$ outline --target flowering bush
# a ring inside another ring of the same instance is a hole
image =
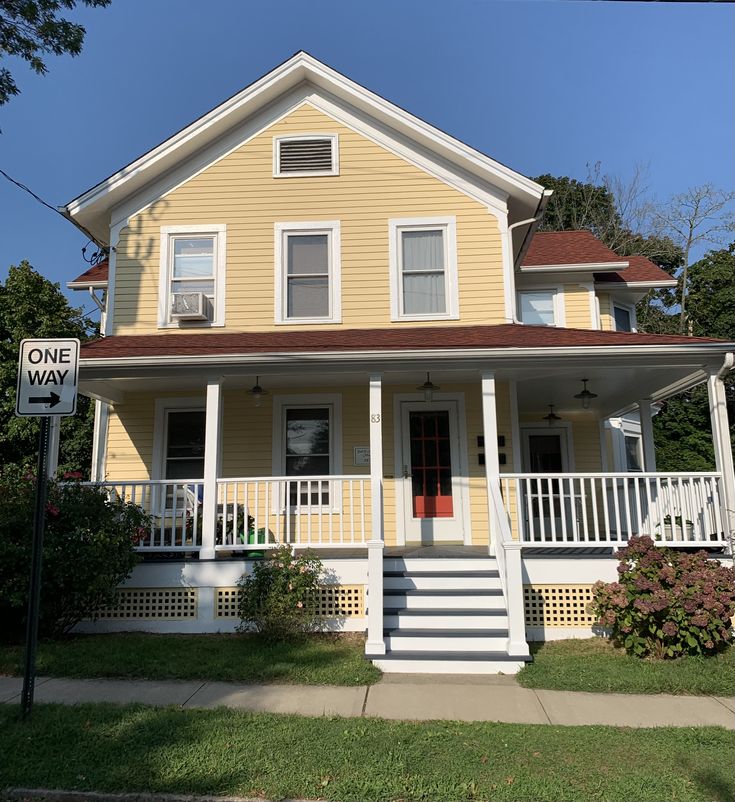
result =
[[[735,571],[709,559],[704,551],[692,554],[656,547],[650,537],[633,537],[619,553],[618,582],[608,583],[597,582],[593,588],[593,600],[590,609],[599,619],[601,625],[610,629],[614,640],[625,648],[628,653],[642,657],[673,658],[685,655],[709,655],[720,651],[734,640],[730,618],[735,614]]]
[[[252,573],[241,578],[238,583],[239,593],[238,612],[241,620],[240,631],[253,629],[275,640],[288,639],[319,628],[319,618],[317,614],[317,593],[323,570],[321,561],[310,551],[295,557],[288,546],[282,546],[267,553],[263,560],[254,563]]]
[[[65,633],[83,618],[88,617],[112,601],[116,587],[129,575],[138,559],[134,546],[146,533],[151,521],[140,508],[109,497],[104,490],[79,484],[80,474],[64,476],[64,483],[49,482],[46,507],[39,630],[42,636],[55,636]],[[35,488],[35,477],[31,474],[23,475],[13,467],[0,472],[0,640],[15,640],[24,632],[30,576]]]

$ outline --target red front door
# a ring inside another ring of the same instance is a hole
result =
[[[417,518],[451,518],[454,514],[452,487],[451,447],[449,415],[448,410],[430,410],[428,411],[410,411],[409,417],[413,516]]]

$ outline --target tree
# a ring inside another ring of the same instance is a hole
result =
[[[69,54],[76,57],[81,52],[86,31],[84,27],[59,16],[60,11],[74,9],[78,3],[93,7],[106,7],[112,0],[0,0],[0,57],[7,55],[25,60],[34,72],[40,75],[46,74],[48,69],[42,57],[47,54],[56,55]],[[10,71],[3,66],[0,70],[0,105],[7,103],[9,99],[20,91]]]
[[[5,283],[0,283],[0,465],[7,466],[12,464],[25,468],[35,465],[39,425],[39,418],[19,418],[14,415],[19,346],[21,339],[39,337],[76,337],[83,341],[96,332],[96,326],[78,309],[70,307],[57,284],[50,282],[34,270],[28,262],[24,261],[18,266],[11,266]],[[87,397],[79,396],[77,415],[61,419],[60,471],[68,470],[81,471],[88,475],[91,462],[93,407]]]
[[[679,333],[684,334],[687,330],[687,304],[689,272],[689,261],[692,250],[698,245],[707,244],[720,244],[728,232],[735,231],[735,214],[728,208],[735,200],[735,192],[726,192],[717,188],[710,184],[705,184],[689,189],[672,197],[667,203],[659,207],[651,206],[651,213],[653,225],[659,236],[667,237],[676,242],[683,252],[683,268],[679,277],[678,297],[679,311]]]

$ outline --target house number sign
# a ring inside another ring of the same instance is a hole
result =
[[[353,448],[353,462],[354,466],[370,466],[370,448],[367,446],[359,446]]]
[[[372,424],[373,423],[379,423],[381,420],[381,415],[379,414],[372,414],[370,419]]]

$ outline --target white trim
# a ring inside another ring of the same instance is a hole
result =
[[[217,479],[221,471],[223,418],[223,379],[219,378],[207,381],[205,416],[205,443],[204,458],[201,545],[198,559],[213,559],[216,554],[216,533],[218,500]]]
[[[95,399],[95,411],[93,427],[93,442],[91,462],[91,474],[90,479],[93,481],[103,481],[106,477],[106,457],[109,417],[109,404],[99,399]]]
[[[274,224],[274,318],[276,325],[315,325],[329,323],[341,323],[341,229],[339,220],[322,221],[278,222]],[[322,233],[328,235],[329,269],[329,316],[323,317],[291,318],[287,316],[286,271],[285,257],[288,250],[284,247],[285,239],[290,235],[305,232],[315,234]]]
[[[518,403],[517,384],[517,380],[508,380],[510,410],[512,449],[512,471],[518,473],[522,472],[522,450],[520,430],[520,421]]]
[[[161,226],[160,231],[158,322],[158,328],[167,328],[180,329],[221,327],[225,325],[226,242],[226,224],[212,224],[210,225],[179,225]],[[181,323],[170,319],[171,278],[172,256],[171,242],[174,237],[182,237],[188,235],[211,235],[214,243],[214,283],[213,316],[212,320]]]
[[[73,281],[65,283],[67,288],[73,290],[83,290],[106,289],[109,283],[106,281],[87,281],[81,282]]]
[[[318,393],[312,394],[273,395],[272,436],[272,476],[286,476],[285,443],[285,410],[291,408],[310,408],[327,407],[329,411],[330,433],[330,466],[329,475],[340,475],[342,471],[342,430],[343,426],[342,403],[342,393]],[[330,504],[335,512],[339,510],[341,499],[330,498]],[[273,502],[275,512],[280,501],[274,495]]]
[[[494,510],[494,504],[492,486],[496,485],[500,489],[500,470],[498,454],[497,401],[497,387],[494,373],[490,371],[482,371],[480,375],[483,434],[485,446],[485,479],[488,510],[489,536],[489,554],[496,554],[498,546],[502,549],[501,535],[498,529],[497,514],[502,514],[500,510]]]
[[[167,450],[167,415],[169,411],[191,411],[206,412],[206,396],[199,396],[168,398],[156,398],[154,406],[154,423],[152,453],[150,469],[150,477],[154,480],[161,480],[165,478],[165,458]]]
[[[110,249],[108,257],[108,285],[105,302],[105,317],[103,325],[101,325],[101,333],[103,337],[113,333],[114,327],[115,289],[117,246],[119,243],[122,230],[128,225],[129,221],[128,217],[124,217],[110,228]]]
[[[433,394],[433,403],[440,403],[444,401],[456,402],[457,420],[457,433],[459,444],[458,457],[459,473],[457,484],[460,490],[460,500],[463,523],[463,545],[472,545],[472,523],[470,502],[469,467],[465,396],[463,392],[441,392]],[[404,511],[407,502],[401,479],[403,460],[402,403],[424,402],[423,393],[396,393],[393,397],[394,437],[394,468],[396,543],[400,546],[406,544],[405,518]]]
[[[616,272],[629,268],[629,262],[625,261],[623,262],[589,263],[569,264],[554,264],[544,265],[522,266],[520,269],[522,273],[546,272]]]
[[[508,224],[508,214],[498,217],[498,227],[500,232],[503,275],[504,307],[504,316],[507,323],[518,322],[518,315],[516,307],[516,288],[514,255],[512,245],[512,234]]]
[[[595,289],[609,292],[615,292],[616,290],[639,289],[644,289],[669,288],[676,287],[679,283],[675,280],[643,281],[638,282],[634,281],[612,282],[595,282]]]
[[[630,316],[631,332],[637,332],[637,319],[635,305],[615,300],[611,296],[610,300],[611,308],[611,315],[614,331],[618,331],[615,318],[615,307],[617,307],[624,311],[628,312]]]
[[[641,430],[642,460],[642,467],[645,472],[656,472],[656,456],[655,445],[652,421],[653,412],[651,399],[647,398],[638,400],[640,426]]]
[[[565,295],[563,285],[549,285],[538,287],[525,287],[517,290],[516,295],[517,307],[516,314],[519,323],[523,325],[544,325],[562,328],[566,326],[565,303]],[[525,323],[522,319],[522,315],[521,296],[530,293],[550,293],[552,296],[552,305],[554,320],[552,324],[537,324]]]
[[[334,176],[339,176],[339,134],[317,133],[301,133],[303,134],[279,135],[273,137],[273,178],[279,178]],[[331,140],[332,168],[327,171],[309,171],[280,173],[280,143],[286,141],[323,140]]]
[[[456,225],[456,217],[452,216],[436,217],[394,218],[388,219],[391,310],[391,322],[408,321],[455,320],[460,319],[459,302]],[[399,239],[404,230],[438,230],[443,230],[445,260],[444,271],[446,309],[444,313],[408,314],[403,313],[401,262],[401,249]]]

